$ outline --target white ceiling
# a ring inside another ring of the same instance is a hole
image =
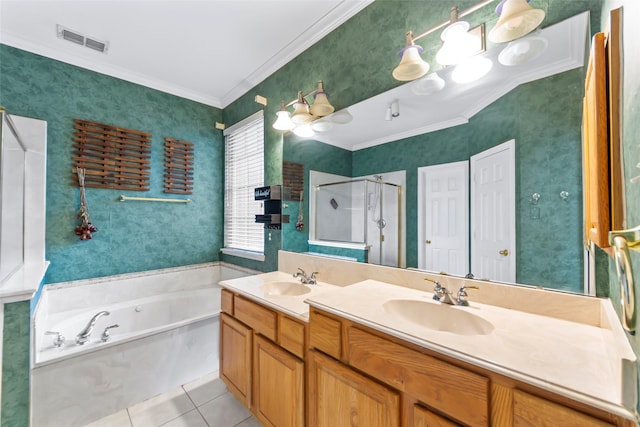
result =
[[[0,43],[11,46],[220,108],[225,107],[374,0],[171,0],[166,1],[150,0],[77,0],[73,1],[51,0],[0,0]],[[108,52],[104,54],[59,38],[55,35],[57,24],[91,38],[109,43]]]

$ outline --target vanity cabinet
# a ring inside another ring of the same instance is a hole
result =
[[[307,328],[306,323],[227,290],[222,289],[222,310],[220,326],[220,376],[230,390],[260,421],[264,426],[277,427],[297,427],[304,426],[306,421],[305,398],[305,358],[307,343]]]
[[[311,426],[379,426],[398,425],[404,427],[440,426],[445,427],[460,425],[477,426],[506,426],[565,427],[605,426],[632,427],[633,422],[606,412],[498,374],[425,348],[311,306],[309,326],[309,405]],[[376,414],[378,425],[371,418],[364,422],[360,415],[364,407]],[[393,398],[399,399],[402,404],[399,408]],[[346,416],[347,421],[340,421],[341,416]]]

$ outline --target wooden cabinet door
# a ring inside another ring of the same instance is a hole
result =
[[[414,405],[413,416],[413,427],[455,427],[459,425],[426,409],[417,405]]]
[[[231,393],[235,395],[247,408],[251,408],[251,383],[252,365],[251,361],[252,345],[252,330],[224,313],[220,313],[220,377],[227,386]]]
[[[253,410],[260,421],[264,426],[275,427],[299,427],[304,426],[305,407],[304,386],[304,363],[295,357],[261,336],[257,335],[254,337],[253,358],[254,367],[253,372]]]
[[[346,366],[332,359],[314,351],[310,351],[308,360],[309,366],[309,420],[311,426],[324,427],[398,427],[400,418],[400,399],[398,393],[352,370]]]

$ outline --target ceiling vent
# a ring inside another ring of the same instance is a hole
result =
[[[62,39],[81,45],[85,46],[93,50],[106,54],[108,50],[108,42],[104,41],[100,41],[90,37],[82,35],[78,32],[64,27],[58,24],[57,27],[57,36]]]

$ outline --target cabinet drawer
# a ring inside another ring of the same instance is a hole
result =
[[[570,427],[613,427],[613,424],[602,421],[582,413],[519,390],[514,390],[513,399],[513,410],[514,414],[513,423],[515,427],[523,426],[538,427],[553,427],[557,426]]]
[[[280,346],[302,359],[304,359],[305,347],[305,324],[301,322],[292,319],[284,315],[280,314],[278,317],[278,334]]]
[[[488,403],[489,379],[427,355],[418,352],[354,327],[348,327],[347,352],[350,365],[375,377],[394,388],[406,393],[438,411],[466,424],[474,426],[488,426]]]
[[[234,296],[234,316],[239,320],[252,328],[253,330],[274,341],[276,340],[276,328],[277,316],[275,312],[267,308],[261,306],[240,296]]]
[[[341,322],[331,318],[311,308],[310,313],[310,320],[309,324],[310,330],[310,347],[315,348],[337,359],[341,359],[342,349]]]
[[[221,311],[228,314],[233,316],[233,293],[225,289],[222,289],[221,294]]]

